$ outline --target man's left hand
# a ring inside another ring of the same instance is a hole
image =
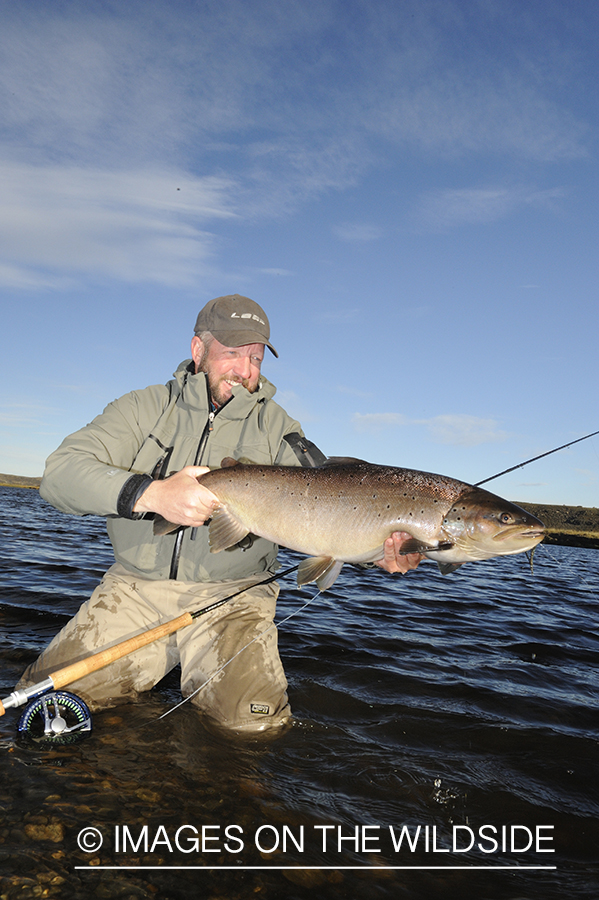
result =
[[[407,533],[401,532],[395,532],[384,542],[384,554],[383,558],[374,564],[378,566],[390,573],[400,573],[404,574],[417,567],[419,563],[424,557],[418,553],[410,553],[406,555],[400,555],[401,547],[413,537]]]

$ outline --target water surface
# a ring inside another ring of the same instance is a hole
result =
[[[137,703],[95,715],[93,737],[79,744],[46,750],[24,747],[14,739],[19,711],[9,709],[0,722],[2,785],[0,789],[0,894],[12,897],[261,898],[379,898],[544,898],[597,898],[599,891],[598,689],[599,685],[599,555],[593,550],[539,547],[532,574],[524,556],[471,564],[444,578],[430,562],[404,577],[345,567],[335,586],[281,626],[279,638],[295,719],[293,727],[275,741],[237,740],[210,733],[190,704],[159,720],[179,699],[177,671]],[[89,595],[113,559],[102,520],[62,516],[42,501],[35,490],[0,489],[0,611],[1,697],[10,693],[24,668]],[[297,591],[291,575],[283,583],[278,619],[294,614],[314,593],[313,589]],[[102,834],[103,847],[87,853],[78,848],[78,835],[91,826]],[[300,558],[282,552],[283,564]]]

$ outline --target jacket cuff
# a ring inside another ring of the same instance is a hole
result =
[[[138,519],[145,514],[133,512],[133,509],[138,499],[142,495],[153,480],[150,475],[140,474],[135,474],[125,482],[121,490],[117,499],[117,513],[119,517],[130,519]]]

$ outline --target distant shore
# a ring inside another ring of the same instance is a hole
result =
[[[599,549],[599,509],[574,506],[548,505],[519,502],[518,504],[539,518],[545,524],[547,533],[545,539],[545,543]],[[41,482],[41,477],[30,477],[0,474],[0,487],[10,487],[38,489]]]
[[[520,506],[539,518],[545,524],[546,532],[545,543],[599,549],[599,509],[576,506],[536,504],[520,502]]]
[[[39,488],[41,481],[41,477],[37,477],[17,476],[5,474],[0,474],[0,487]]]

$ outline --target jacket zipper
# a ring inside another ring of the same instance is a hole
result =
[[[209,436],[213,429],[214,419],[217,411],[210,411],[199,442],[195,458],[194,465],[201,465],[201,461],[207,442]],[[170,567],[169,579],[176,580],[178,572],[183,539],[186,528],[182,528],[177,531]],[[194,527],[191,532],[190,540],[195,540],[196,528]]]

